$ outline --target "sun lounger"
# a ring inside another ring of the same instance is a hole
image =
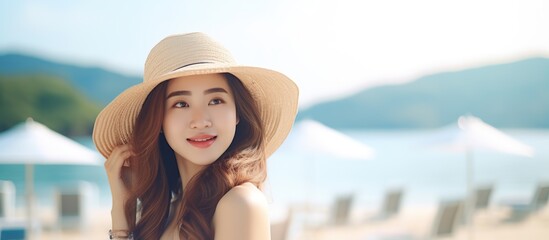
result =
[[[493,186],[491,185],[486,185],[488,186],[484,186],[478,187],[475,191],[475,196],[473,196],[474,200],[474,210],[479,210],[486,209],[489,207],[492,194],[493,190]]]
[[[26,222],[22,221],[8,220],[0,220],[0,240],[25,240],[27,236],[27,235],[26,226],[27,228]]]
[[[336,197],[334,201],[329,208],[328,212],[322,211],[322,218],[326,217],[320,221],[309,221],[310,219],[306,221],[305,226],[307,228],[317,229],[320,228],[336,226],[341,226],[346,224],[350,222],[351,209],[354,198],[354,194],[344,194]],[[307,211],[307,215],[311,216],[311,214],[315,214],[315,212]]]
[[[334,203],[331,210],[331,216],[328,222],[328,224],[339,225],[347,224],[349,222],[350,218],[350,212],[354,197],[352,194],[347,195],[339,196]]]
[[[442,202],[439,207],[439,211],[437,213],[429,239],[434,238],[452,235],[456,228],[457,224],[457,220],[463,212],[463,202],[455,200],[455,201]]]
[[[532,196],[530,202],[525,203],[523,202],[508,202],[504,204],[510,207],[510,216],[502,221],[506,222],[516,222],[521,221],[533,214],[547,205],[549,197],[549,183],[540,183],[537,187]]]
[[[473,196],[470,196],[472,199],[471,220],[474,224],[475,220],[474,221],[475,217],[478,211],[483,211],[488,209],[490,205],[492,193],[494,189],[492,185],[484,185],[476,188]],[[465,206],[464,204],[463,214],[461,214],[459,224],[464,225],[467,223],[466,219],[467,215]]]
[[[9,219],[13,217],[15,213],[15,188],[14,183],[10,181],[0,180],[0,220],[3,219]]]
[[[374,216],[367,219],[369,221],[374,221],[385,220],[394,216],[398,214],[400,210],[402,200],[403,196],[403,190],[399,188],[400,189],[393,189],[386,192],[383,202],[382,209],[379,213]]]
[[[57,204],[58,227],[65,229],[86,229],[89,221],[90,213],[93,203],[93,199],[96,194],[96,188],[93,184],[86,182],[80,182],[77,184],[60,187],[57,190],[55,195]]]
[[[463,209],[463,201],[457,200],[450,201],[444,201],[439,204],[438,210],[432,224],[430,231],[424,236],[415,236],[409,232],[403,231],[395,231],[388,233],[375,233],[365,237],[364,240],[430,240],[449,237],[453,235],[457,227],[457,223],[462,213]]]

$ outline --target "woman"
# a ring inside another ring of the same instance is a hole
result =
[[[93,137],[98,150],[107,158],[105,165],[113,198],[111,239],[270,239],[267,203],[260,189],[266,177],[266,160],[282,143],[291,129],[297,110],[298,89],[292,81],[281,73],[267,69],[237,65],[226,49],[201,32],[169,36],[158,43],[150,52],[145,65],[144,82],[125,90],[98,115],[95,125]]]

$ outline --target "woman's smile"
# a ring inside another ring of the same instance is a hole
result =
[[[218,136],[204,134],[203,135],[199,135],[189,138],[187,138],[187,140],[191,145],[196,147],[199,148],[207,148],[212,145],[215,141],[217,137]]]

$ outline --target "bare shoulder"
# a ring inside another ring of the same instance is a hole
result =
[[[263,208],[263,207],[267,208],[267,202],[264,194],[256,187],[250,183],[245,183],[235,187],[230,190],[223,196],[219,202],[217,207],[218,209],[221,207],[237,208],[241,210]]]
[[[264,194],[251,183],[245,183],[231,189],[222,197],[217,205],[213,218],[213,222],[216,239],[266,239],[270,236],[269,227],[268,204]]]

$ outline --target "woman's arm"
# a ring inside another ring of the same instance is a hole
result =
[[[121,145],[115,148],[107,160],[106,160],[104,165],[108,178],[112,196],[112,211],[111,209],[112,227],[112,231],[128,230],[129,226],[125,215],[124,204],[128,197],[128,190],[122,179],[122,172],[124,167],[129,167],[129,162],[127,161],[132,154],[130,145],[126,144],[127,145]]]
[[[264,194],[251,183],[245,183],[232,189],[223,196],[219,202],[216,208],[213,219],[213,224],[215,231],[215,240],[270,240],[270,223],[268,213],[268,205]]]

